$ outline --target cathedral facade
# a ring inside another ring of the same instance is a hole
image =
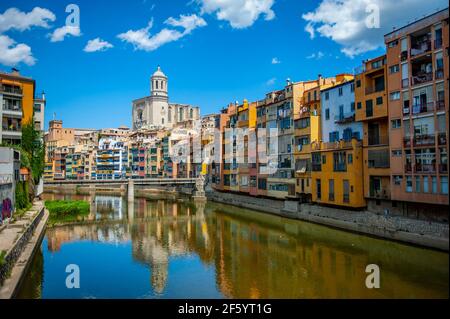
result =
[[[168,77],[162,72],[160,66],[151,77],[150,86],[150,96],[144,97],[133,101],[132,112],[132,124],[133,130],[161,128],[172,128],[184,122],[196,120],[200,119],[200,109],[197,107],[185,104],[181,104],[169,103],[168,88]]]

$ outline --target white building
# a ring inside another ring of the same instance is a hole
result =
[[[363,126],[362,122],[355,122],[354,82],[355,81],[351,80],[321,91],[321,112],[322,142],[335,142],[341,140],[351,140],[353,137],[359,140],[363,138]]]
[[[200,111],[198,107],[184,104],[169,103],[168,88],[168,78],[161,70],[159,66],[157,70],[152,76],[150,83],[150,96],[144,97],[133,101],[132,112],[133,130],[137,130],[143,128],[149,129],[162,127],[165,128],[171,128],[178,123],[190,120],[198,120],[200,117]]]

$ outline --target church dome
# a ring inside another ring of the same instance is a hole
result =
[[[160,66],[158,66],[157,71],[155,71],[152,77],[165,77],[166,79],[166,76],[161,70]]]

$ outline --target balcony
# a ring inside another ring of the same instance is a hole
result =
[[[434,112],[434,102],[426,102],[422,103],[413,105],[412,110],[413,115],[425,113]]]
[[[416,163],[414,167],[414,172],[417,173],[435,173],[436,171],[436,165],[434,164],[420,164]]]
[[[385,87],[383,86],[375,86],[371,87],[367,87],[365,90],[365,94],[368,95],[375,93],[381,92],[385,90]]]
[[[433,135],[415,135],[414,138],[414,146],[434,146],[435,144],[435,136]]]
[[[403,115],[405,116],[406,115],[410,115],[410,107],[404,107],[403,110]]]
[[[421,84],[429,82],[433,80],[433,73],[431,72],[427,72],[429,73],[418,73],[417,75],[413,75],[411,79],[411,84],[412,86]]]
[[[355,121],[355,113],[353,112],[349,112],[351,113],[347,113],[336,115],[334,119],[335,121],[335,123],[340,124],[350,123]]]
[[[12,94],[18,95],[22,95],[22,89],[20,87],[16,87],[5,85],[0,85],[0,92]]]
[[[410,48],[410,53],[411,57],[414,57],[425,53],[431,51],[431,41],[429,40],[425,40],[423,41],[419,41],[415,43],[413,43],[411,49]]]
[[[388,145],[389,145],[389,136],[385,135],[378,135],[376,136],[369,136],[368,139],[368,146]]]

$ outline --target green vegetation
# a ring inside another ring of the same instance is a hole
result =
[[[55,200],[53,201],[46,201],[45,205],[48,210],[50,214],[49,219],[49,224],[51,225],[63,223],[68,223],[72,222],[81,221],[89,214],[90,210],[90,205],[87,201],[65,200]]]
[[[34,125],[31,123],[22,126],[22,139],[20,145],[11,145],[3,143],[0,145],[13,148],[21,152],[21,168],[27,168],[30,172],[31,177],[27,182],[18,182],[16,189],[16,207],[19,211],[29,207],[35,196],[34,191],[34,186],[39,183],[44,171],[45,148],[41,134],[38,130],[35,129]]]
[[[6,251],[2,250],[0,253],[0,267],[4,265],[5,261],[5,259],[4,259],[6,255]]]

